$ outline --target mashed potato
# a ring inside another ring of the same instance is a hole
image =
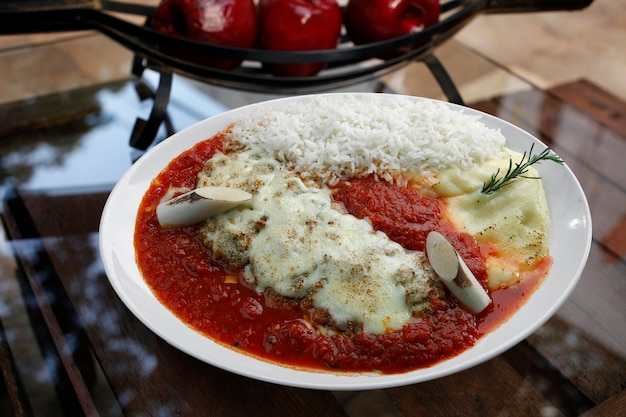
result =
[[[519,281],[520,274],[533,268],[549,252],[548,239],[550,228],[548,208],[542,182],[535,179],[520,178],[490,195],[481,194],[483,183],[489,180],[492,174],[498,170],[505,173],[511,160],[520,161],[523,155],[508,150],[509,155],[504,158],[490,160],[474,168],[466,170],[449,169],[439,173],[433,189],[437,195],[447,199],[448,203],[447,217],[461,230],[465,230],[475,238],[490,255],[487,259],[490,289],[513,285]],[[539,177],[538,172],[530,166],[527,176]]]

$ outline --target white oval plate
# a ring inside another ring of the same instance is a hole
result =
[[[309,371],[274,364],[243,354],[217,343],[188,327],[158,301],[143,279],[136,264],[133,237],[136,214],[141,200],[151,181],[172,159],[198,142],[208,138],[227,127],[231,122],[264,106],[287,106],[295,102],[311,100],[314,95],[285,98],[251,105],[229,111],[200,122],[174,135],[145,154],[124,174],[111,193],[102,214],[100,229],[100,250],[106,273],[116,293],[134,315],[156,334],[177,348],[205,362],[234,373],[269,382],[303,388],[337,390],[356,390],[375,389],[407,385],[443,377],[477,365],[494,357],[521,341],[545,323],[558,309],[574,289],[587,259],[591,243],[591,218],[586,198],[576,178],[567,166],[550,163],[537,165],[545,185],[552,226],[550,248],[554,263],[546,279],[521,309],[497,329],[481,338],[477,344],[459,355],[430,367],[394,375],[361,374]],[[453,109],[481,116],[481,121],[488,127],[500,129],[506,138],[508,147],[519,152],[527,151],[534,142],[537,150],[543,150],[546,146],[531,135],[509,123],[487,114],[449,103],[443,103]],[[393,100],[400,96],[377,94]],[[354,95],[372,93],[337,93]],[[410,96],[411,100],[428,100]]]

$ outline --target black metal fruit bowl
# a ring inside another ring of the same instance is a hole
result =
[[[357,46],[352,44],[347,36],[343,37],[337,48],[313,51],[276,51],[236,48],[214,45],[168,36],[151,29],[149,23],[155,7],[117,1],[99,0],[4,0],[0,5],[0,34],[7,34],[87,30],[97,30],[132,51],[142,59],[141,65],[156,69],[161,72],[173,72],[216,85],[259,92],[284,93],[323,90],[357,82],[382,75],[412,61],[428,58],[436,47],[451,37],[481,12],[494,13],[575,9],[587,6],[593,0],[457,0],[441,1],[442,15],[438,23],[420,32],[385,41]],[[317,75],[308,77],[277,77],[263,71],[262,65],[264,63],[291,63],[328,62],[328,68]],[[181,49],[188,53],[242,60],[243,64],[237,69],[226,71],[199,65],[164,52]],[[115,16],[119,13],[144,16],[146,21],[145,25],[137,25]],[[373,58],[396,50],[403,46],[409,51],[389,59]]]

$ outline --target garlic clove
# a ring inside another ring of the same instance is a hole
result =
[[[451,244],[443,235],[435,231],[430,231],[426,240],[426,254],[433,269],[453,295],[467,308],[474,314],[480,313],[491,303],[491,299],[485,290],[480,284]]]
[[[426,253],[430,263],[437,275],[444,281],[452,281],[458,275],[459,267],[458,256],[456,251],[450,243],[444,236],[437,232],[432,231],[427,235],[426,244]]]
[[[225,187],[212,187],[211,186],[197,188],[158,205],[156,211],[158,221],[163,228],[173,228],[186,226],[195,224],[205,220],[215,215],[226,211],[251,199],[253,195],[243,190]]]

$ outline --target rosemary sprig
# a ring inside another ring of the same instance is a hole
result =
[[[555,154],[551,154],[549,148],[544,149],[540,154],[533,155],[534,144],[532,144],[529,153],[524,152],[521,161],[513,166],[513,161],[509,159],[509,166],[505,174],[499,177],[500,169],[499,169],[492,175],[490,180],[484,183],[481,192],[484,194],[491,194],[503,187],[512,183],[518,178],[539,179],[541,177],[525,176],[530,166],[545,160],[549,160],[563,165],[563,160]]]

